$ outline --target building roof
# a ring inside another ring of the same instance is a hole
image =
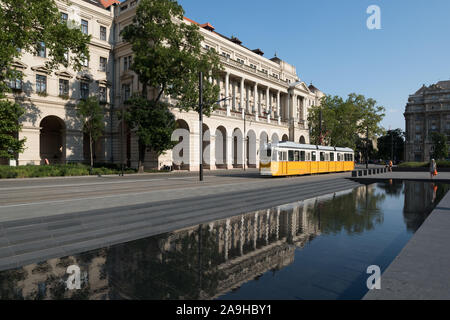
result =
[[[312,84],[311,83],[308,87],[310,90],[311,91],[315,93],[317,91],[321,91],[317,88]]]
[[[446,80],[448,81],[440,81],[436,84],[439,86],[443,88],[444,89],[450,89],[450,80]]]
[[[120,4],[120,1],[116,0],[99,0],[99,1],[104,8],[107,8],[114,4]]]
[[[428,91],[445,90],[450,90],[450,80],[445,80],[447,81],[440,81],[427,87],[425,84],[417,91],[416,91],[415,95],[423,94],[424,93]]]

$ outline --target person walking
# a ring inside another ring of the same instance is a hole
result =
[[[433,177],[437,175],[438,174],[437,171],[437,167],[435,159],[431,159],[430,166],[430,178],[433,179]]]

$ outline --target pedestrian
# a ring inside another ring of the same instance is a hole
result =
[[[392,172],[393,163],[391,159],[389,162],[389,171]]]
[[[433,179],[433,177],[437,175],[438,174],[437,169],[437,167],[435,159],[431,159],[430,166],[430,178]]]

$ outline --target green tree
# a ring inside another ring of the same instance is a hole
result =
[[[433,147],[432,157],[436,160],[446,159],[448,155],[447,136],[444,134],[436,132],[432,132],[431,134],[431,138]]]
[[[103,110],[101,106],[97,97],[91,96],[85,100],[81,100],[77,106],[77,114],[82,122],[83,128],[83,132],[89,136],[89,145],[90,163],[91,171],[94,164],[93,161],[93,143],[99,139],[103,134],[105,125],[104,122],[104,117]]]
[[[21,139],[19,140],[17,136],[21,129],[21,126],[18,120],[24,113],[26,111],[20,105],[7,101],[0,101],[0,158],[9,159],[14,159],[18,153],[22,153],[24,149],[25,139]]]
[[[393,160],[403,160],[404,152],[404,132],[400,129],[396,129],[394,130],[388,130],[386,134],[382,136],[377,139],[378,149],[378,157],[382,159],[392,159],[391,153],[393,152]]]
[[[146,99],[139,95],[134,95],[126,104],[130,106],[125,114],[125,120],[129,125],[131,127],[136,129],[136,134],[139,140],[139,159],[143,162],[139,164],[139,167],[142,173],[143,167],[143,163],[147,149],[147,146],[151,146],[157,156],[161,155],[165,150],[172,149],[175,145],[171,138],[172,134],[176,127],[175,117],[171,111],[168,104],[163,102],[154,102],[156,101]]]
[[[125,117],[130,126],[138,127],[137,133],[139,140],[139,171],[142,172],[145,158],[145,151],[150,148],[159,155],[172,146],[167,139],[167,129],[175,128],[162,121],[152,121],[152,125],[162,125],[166,127],[152,128],[147,126],[148,120],[156,113],[163,113],[164,108],[169,109],[169,105],[161,102],[162,95],[171,96],[177,100],[174,106],[184,111],[197,110],[199,93],[198,88],[198,74],[201,70],[205,74],[203,93],[205,102],[216,101],[219,94],[219,87],[207,79],[217,77],[221,67],[219,58],[215,51],[202,52],[201,45],[202,38],[197,25],[184,23],[184,10],[175,0],[140,0],[133,23],[123,29],[121,35],[123,39],[131,44],[134,55],[131,68],[137,75],[142,87],[141,96],[152,103],[145,103],[140,99],[130,99],[130,109]],[[213,103],[206,103],[203,108],[205,114],[209,116],[216,105]],[[150,96],[148,88],[152,88]],[[158,133],[163,135],[157,139]],[[161,142],[153,145],[153,141]],[[170,118],[166,117],[167,121],[171,122]],[[156,107],[156,111],[150,110]]]
[[[6,100],[6,95],[10,90],[8,84],[9,80],[22,79],[22,73],[12,66],[14,60],[19,59],[23,51],[36,52],[38,43],[44,42],[49,56],[46,62],[46,66],[49,70],[56,69],[59,65],[69,65],[65,56],[67,52],[71,52],[70,63],[75,70],[81,70],[84,57],[89,57],[88,44],[91,36],[84,35],[79,29],[69,27],[61,21],[61,16],[56,5],[53,0],[0,0],[0,137],[0,148],[3,158],[6,149],[6,158],[11,158],[11,154],[23,152],[25,140],[6,138],[16,136],[22,127],[19,123],[19,118],[24,112],[18,104]]]
[[[376,105],[376,101],[371,98],[367,99],[362,95],[351,93],[346,100],[338,96],[325,95],[322,99],[320,105],[311,107],[309,112],[308,119],[311,129],[311,143],[318,144],[322,141],[322,143],[327,145],[356,148],[360,139],[367,139],[367,131],[369,131],[369,141],[383,132],[380,123],[384,116],[384,107]],[[322,114],[322,133],[320,130],[320,114]]]

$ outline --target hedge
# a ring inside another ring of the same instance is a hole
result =
[[[65,165],[52,165],[46,166],[30,165],[14,167],[4,165],[0,166],[0,179],[15,178],[49,177],[68,176],[86,176],[90,174],[90,167],[82,164],[67,164]],[[114,165],[102,166],[96,165],[92,171],[92,175],[101,175],[116,174],[121,173],[120,166]],[[127,168],[124,173],[136,173],[136,170]]]
[[[429,168],[430,164],[430,162],[405,162],[400,164],[399,163],[398,167],[403,168]],[[436,163],[438,168],[450,168],[450,161],[448,160],[437,160]]]

